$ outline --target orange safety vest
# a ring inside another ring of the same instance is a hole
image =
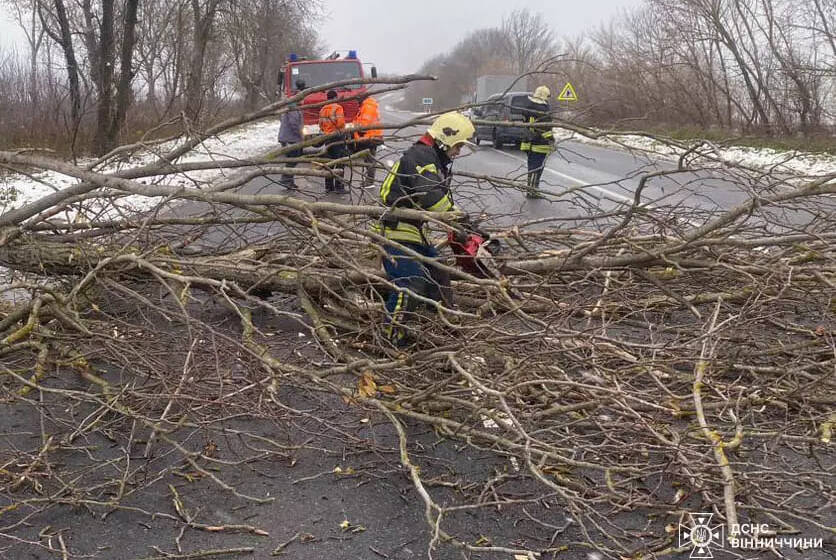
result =
[[[320,108],[319,119],[319,126],[322,134],[330,134],[345,129],[345,124],[344,111],[342,106],[338,103],[330,103]]]
[[[380,116],[378,103],[373,97],[368,97],[363,101],[355,118],[354,122],[356,127],[361,127],[380,124]],[[382,138],[383,134],[383,129],[367,129],[369,130],[355,132],[353,137],[357,140],[364,138],[369,139]]]

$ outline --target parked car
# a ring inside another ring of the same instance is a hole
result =
[[[518,107],[524,104],[524,101],[532,92],[510,92],[503,95],[499,94],[489,97],[485,105],[473,108],[472,112],[475,120],[499,122],[507,121],[516,122],[523,122],[524,118]],[[518,147],[525,137],[526,129],[521,127],[497,126],[493,124],[476,124],[475,141],[477,145],[486,140],[490,140],[495,148],[500,149],[505,145],[513,144]]]

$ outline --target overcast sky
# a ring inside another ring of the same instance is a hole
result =
[[[326,15],[321,24],[321,39],[326,48],[339,50],[356,49],[364,62],[375,62],[381,72],[394,73],[414,72],[429,56],[449,50],[470,31],[499,24],[503,16],[517,8],[527,7],[542,14],[559,36],[574,36],[597,27],[625,9],[639,5],[641,0],[358,0],[324,0]],[[23,35],[10,18],[5,8],[0,8],[0,45],[5,47],[23,40]]]
[[[381,72],[405,73],[415,71],[425,60],[438,53],[448,51],[469,32],[476,29],[499,25],[503,16],[515,9],[527,7],[535,12],[540,12],[559,36],[574,36],[597,27],[625,9],[640,5],[643,0],[377,0],[325,0],[326,18],[323,22],[321,36],[323,42],[330,49],[357,49],[362,60],[376,63]]]
[[[10,16],[10,13],[5,5],[0,5],[0,47],[7,48],[14,45],[17,42],[25,40],[25,37],[18,27],[16,23],[14,23]]]

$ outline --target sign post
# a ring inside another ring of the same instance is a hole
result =
[[[433,103],[433,99],[434,98],[426,97],[422,99],[422,104],[425,108],[427,113],[429,113],[431,109],[431,107]]]

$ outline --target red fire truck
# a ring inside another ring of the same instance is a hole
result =
[[[284,96],[291,96],[298,93],[295,84],[300,79],[304,81],[306,88],[316,87],[331,82],[364,77],[363,63],[359,60],[355,50],[349,50],[343,57],[336,51],[324,59],[310,60],[292,53],[281,68],[278,77],[279,88]],[[304,132],[306,136],[319,134],[318,117],[321,106],[305,109],[306,105],[318,104],[326,101],[326,90],[307,95],[300,104],[303,110]],[[359,107],[356,99],[340,101],[348,97],[354,97],[367,91],[369,87],[365,84],[353,84],[337,88],[338,102],[343,106],[347,128],[353,122]],[[371,66],[371,78],[377,78],[377,69]]]

